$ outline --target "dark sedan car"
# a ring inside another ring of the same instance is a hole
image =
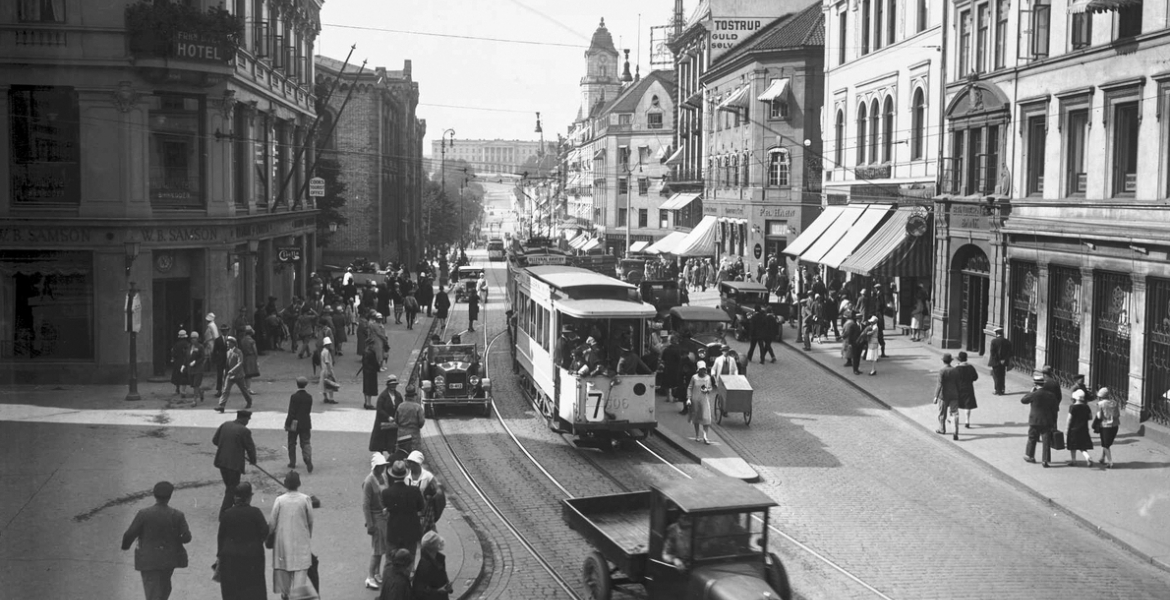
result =
[[[420,378],[422,382],[422,402],[427,417],[433,417],[436,409],[440,407],[463,406],[476,406],[481,408],[486,416],[490,414],[492,404],[491,389],[491,382],[485,375],[477,345],[473,344],[458,344],[456,345],[433,345],[427,347]]]

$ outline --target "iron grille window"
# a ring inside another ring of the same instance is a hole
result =
[[[1143,412],[1150,414],[1153,420],[1164,425],[1170,425],[1170,400],[1166,396],[1166,390],[1170,390],[1170,279],[1150,277],[1147,281],[1146,306],[1146,337]]]
[[[1078,371],[1081,330],[1081,274],[1078,268],[1052,265],[1049,271],[1048,332],[1048,364],[1053,367],[1055,377],[1065,386],[1070,386],[1073,382],[1073,378]]]
[[[1035,262],[1011,261],[1011,287],[1012,291],[1011,304],[1010,329],[1007,333],[1012,349],[1011,366],[1017,370],[1024,372],[1034,371],[1036,367],[1035,361],[1037,316],[1039,305],[1039,275]]]
[[[1129,274],[1106,271],[1095,271],[1093,284],[1094,294],[1093,366],[1092,377],[1094,385],[1109,387],[1120,403],[1126,402],[1129,383],[1131,320],[1129,312],[1132,289],[1132,284]]]

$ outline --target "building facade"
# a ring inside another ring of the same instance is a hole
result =
[[[798,231],[820,213],[821,138],[819,114],[824,92],[823,80],[824,32],[820,5],[814,4],[795,14],[773,20],[710,64],[700,81],[705,90],[703,152],[706,157],[702,215],[719,219],[715,237],[717,258],[742,259],[750,273],[770,255],[780,256],[794,230]]]
[[[452,143],[448,140],[445,152],[448,159],[466,161],[479,173],[520,174],[523,170],[526,162],[538,156],[541,148],[541,142],[524,140],[480,139],[459,139]],[[431,151],[432,169],[438,169],[437,159],[443,154],[440,140],[433,140]],[[545,152],[555,152],[555,142],[545,142]]]
[[[272,296],[281,304],[302,290],[312,268],[318,224],[304,181],[314,153],[305,138],[314,117],[312,46],[320,28],[320,0],[229,2],[227,10],[209,0],[174,3],[100,3],[64,0],[52,2],[11,2],[0,5],[0,110],[8,117],[0,121],[0,320],[0,382],[15,383],[68,380],[79,383],[125,381],[128,369],[127,298],[133,288],[139,304],[138,373],[163,373],[168,351],[180,329],[202,330],[204,313],[214,312],[225,325],[242,307],[250,320],[254,306]]]
[[[318,55],[315,60],[318,95],[326,94],[337,79],[341,79],[328,103],[319,128],[323,133],[334,131],[327,139],[319,138],[322,155],[339,161],[346,190],[346,202],[338,211],[345,221],[330,237],[322,252],[323,263],[341,266],[361,257],[382,264],[388,261],[416,264],[423,246],[421,204],[424,169],[421,153],[426,123],[416,117],[419,94],[418,82],[413,81],[411,61],[406,60],[401,71],[390,71],[382,67],[361,71],[357,65],[347,65],[342,75],[343,62]]]
[[[937,231],[934,316],[935,336],[944,346],[982,350],[996,327],[1003,327],[1015,350],[1014,366],[1027,370],[1048,364],[1066,386],[1076,373],[1085,374],[1090,387],[1108,387],[1125,402],[1127,419],[1170,421],[1166,398],[1170,383],[1170,217],[1164,203],[1170,198],[1170,77],[1163,60],[1170,48],[1167,5],[1101,0],[1052,1],[1017,7],[1006,2],[957,2],[946,23],[946,137],[941,192],[935,204]]]

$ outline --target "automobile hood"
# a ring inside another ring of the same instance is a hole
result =
[[[694,596],[710,600],[778,600],[780,596],[765,580],[762,568],[752,564],[725,564],[701,567],[695,570],[691,580],[701,593]]]

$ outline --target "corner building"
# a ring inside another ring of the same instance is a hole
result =
[[[127,293],[132,282],[140,292],[141,308],[137,349],[139,378],[166,372],[168,351],[180,329],[203,331],[203,313],[215,312],[220,323],[229,324],[242,306],[250,321],[256,305],[273,296],[280,305],[302,290],[313,263],[317,218],[304,185],[313,154],[305,139],[314,114],[312,47],[320,28],[320,0],[264,0],[229,2],[225,11],[219,1],[124,3],[63,0],[50,2],[4,2],[0,11],[5,33],[0,42],[0,196],[0,382],[25,384],[47,382],[125,382],[128,368]]]
[[[1026,371],[1048,364],[1066,386],[1081,372],[1091,387],[1109,387],[1125,404],[1127,425],[1151,420],[1165,425],[1170,419],[1166,396],[1170,381],[1170,213],[1164,206],[1170,195],[1170,77],[1163,60],[1170,50],[1167,4],[1147,1],[1089,0],[1034,2],[1023,10],[1005,1],[956,3],[948,18],[946,131],[941,192],[934,205],[936,228],[934,338],[946,346],[982,351],[995,327],[1003,327],[1015,350],[1014,367]]]

